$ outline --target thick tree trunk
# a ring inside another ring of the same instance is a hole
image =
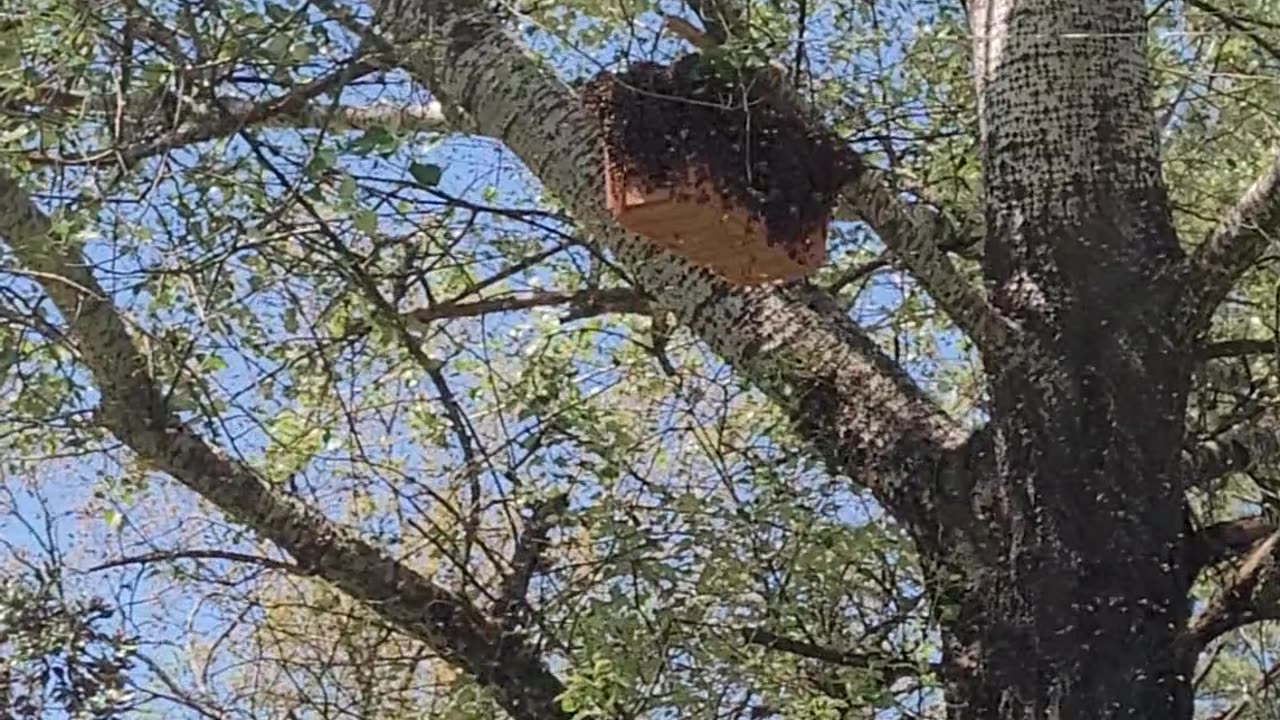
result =
[[[1193,708],[1191,679],[1195,658],[1172,652],[1174,632],[1179,618],[1165,608],[1182,600],[1179,596],[1157,596],[1163,588],[1137,588],[1138,583],[1109,581],[1105,575],[1129,571],[1130,563],[1095,563],[1072,569],[1072,575],[1050,577],[1061,568],[1049,566],[1025,574],[1015,570],[994,571],[985,592],[971,594],[960,612],[962,619],[949,624],[948,667],[945,678],[947,717],[953,720],[1100,719],[1118,718],[1190,720]],[[1046,597],[1047,593],[1013,590],[1015,577],[1020,584],[1040,588],[1067,587],[1059,597]],[[1092,583],[1086,574],[1093,573],[1102,579]]]
[[[1189,573],[1183,561],[1182,479],[1178,472],[1189,365],[1173,320],[1184,266],[1161,182],[1153,120],[1146,101],[1149,89],[1142,4],[1136,0],[988,0],[972,6],[989,232],[984,270],[996,304],[1024,333],[1017,349],[987,361],[993,401],[989,474],[978,480],[977,511],[983,521],[980,556],[937,559],[954,570],[934,587],[949,603],[946,678],[951,718],[996,719],[1189,718],[1191,661],[1174,653],[1175,637],[1188,618]]]
[[[1077,386],[1052,396],[1037,384],[1042,378],[1006,378],[1000,393],[992,475],[982,481],[988,525],[980,556],[945,558],[953,573],[934,582],[945,612],[947,698],[950,718],[994,720],[1140,718],[1191,718],[1190,676],[1195,656],[1175,653],[1177,634],[1187,623],[1190,574],[1185,562],[1178,477],[1175,470],[1180,428],[1155,411],[1145,419],[1121,418],[1120,406],[1129,405],[1137,415],[1141,396],[1154,396],[1162,384],[1157,377],[1140,378],[1100,362],[1066,375]],[[1106,375],[1126,375],[1141,386],[1088,387]],[[1149,397],[1149,408],[1161,400]]]

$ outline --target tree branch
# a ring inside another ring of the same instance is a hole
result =
[[[783,636],[761,628],[742,629],[743,642],[808,658],[831,664],[855,668],[870,668],[883,659],[879,654],[839,650]]]
[[[439,103],[408,104],[380,101],[364,106],[335,106],[331,103],[308,103],[292,109],[285,106],[281,112],[263,112],[258,103],[236,98],[220,98],[217,104],[223,112],[245,118],[258,118],[255,127],[278,128],[325,128],[333,132],[362,131],[377,127],[412,133],[443,133],[449,130],[443,111]]]
[[[704,33],[682,18],[674,15],[665,15],[664,20],[664,28],[700,50],[707,50],[715,47],[724,41],[714,39],[711,35]]]
[[[414,78],[428,87],[450,112],[462,112],[480,133],[503,140],[597,241],[612,253],[638,287],[700,335],[713,350],[785,408],[835,472],[845,473],[865,484],[903,522],[921,531],[918,537],[938,537],[936,523],[941,502],[963,498],[957,475],[948,474],[967,436],[850,320],[829,296],[802,282],[775,288],[736,288],[622,230],[605,209],[600,132],[570,89],[543,64],[535,61],[521,44],[488,12],[464,11],[447,3],[418,2],[405,9],[421,23],[407,36],[421,39],[415,46],[399,48],[399,59]]]
[[[1238,357],[1251,355],[1270,354],[1280,354],[1280,340],[1250,339],[1237,339],[1210,343],[1202,346],[1197,354],[1198,358],[1202,360]]]
[[[1254,32],[1246,21],[1204,0],[1187,0],[1187,4],[1202,10],[1216,19],[1228,28],[1242,32],[1247,36],[1265,52],[1275,59],[1280,61],[1280,48],[1270,42],[1258,33]]]
[[[1192,257],[1192,275],[1187,309],[1192,331],[1197,332],[1207,325],[1216,309],[1226,297],[1236,282],[1261,255],[1269,243],[1280,237],[1280,154],[1277,154],[1268,167],[1229,210]]]
[[[723,44],[736,35],[745,33],[743,16],[736,0],[686,0],[686,4],[696,14],[706,30],[707,36],[717,44]]]
[[[222,550],[175,550],[171,551],[160,551],[122,558],[93,566],[86,571],[91,573],[136,564],[146,564],[156,562],[169,562],[186,559],[223,560],[239,563],[256,565],[296,575],[309,575],[308,570],[298,565],[260,556]]]
[[[505,627],[513,629],[518,623],[521,609],[527,607],[527,593],[533,577],[546,566],[545,551],[548,545],[548,535],[568,507],[568,494],[558,494],[533,505],[530,515],[518,539],[510,562],[511,568],[505,578],[500,592],[493,606],[492,613]]]
[[[1198,652],[1213,640],[1230,631],[1255,622],[1271,619],[1280,619],[1280,604],[1276,597],[1280,592],[1280,558],[1277,554],[1277,548],[1280,544],[1280,531],[1273,531],[1251,551],[1234,573],[1224,588],[1200,615],[1194,618],[1186,630],[1184,640],[1190,650]]]
[[[459,303],[443,303],[408,311],[404,316],[417,323],[426,324],[439,320],[481,316],[486,314],[552,306],[566,305],[568,319],[579,319],[607,313],[622,313],[645,314],[649,312],[650,302],[639,292],[626,288],[595,288],[574,292],[539,292],[524,296],[506,296]]]
[[[250,466],[229,457],[197,436],[170,411],[144,357],[135,345],[126,324],[89,269],[80,244],[71,238],[51,236],[51,223],[16,182],[0,174],[0,235],[53,301],[67,324],[65,333],[94,378],[102,397],[97,418],[152,468],[167,473],[241,523],[288,552],[303,570],[325,579],[362,602],[388,622],[425,643],[446,660],[467,670],[482,684],[493,689],[506,710],[521,720],[563,720],[568,717],[556,699],[564,688],[531,648],[486,618],[467,597],[437,585],[399,562],[352,530],[331,521],[320,512],[282,493]]]
[[[449,129],[441,106],[436,102],[406,104],[384,101],[377,101],[364,106],[336,105],[330,102],[308,102],[300,104],[279,103],[278,99],[256,100],[233,96],[219,96],[211,101],[201,101],[188,97],[179,98],[179,106],[189,113],[185,122],[192,125],[213,125],[223,118],[237,120],[236,127],[289,128],[325,128],[337,132],[385,127],[406,132],[444,132]],[[36,114],[54,110],[96,115],[115,113],[117,98],[114,94],[82,94],[41,87],[31,100],[3,105],[4,114]],[[150,108],[161,104],[162,98],[143,96],[132,98],[126,102],[126,108]],[[139,118],[129,119],[136,124]]]
[[[1258,542],[1264,539],[1277,530],[1274,522],[1260,516],[1255,516],[1212,524],[1202,528],[1193,535],[1189,543],[1189,570],[1193,575],[1210,566],[1243,555]]]
[[[886,173],[869,169],[856,181],[842,191],[841,200],[847,211],[866,222],[954,323],[982,348],[990,350],[1006,341],[1007,327],[980,289],[963,277],[942,248],[947,245],[960,246],[964,240],[955,225],[942,213],[921,205],[908,204],[893,190]]]
[[[233,101],[231,109],[213,108],[195,113],[177,126],[155,138],[91,154],[45,157],[37,155],[28,156],[33,161],[63,165],[121,163],[129,165],[174,149],[209,140],[228,136],[250,126],[258,125],[276,118],[306,118],[315,98],[339,90],[353,80],[381,69],[382,64],[362,61],[352,61],[341,69],[302,84],[285,94],[267,101],[255,103]]]
[[[860,652],[841,650],[783,636],[761,628],[748,628],[741,631],[743,642],[786,653],[815,660],[831,665],[873,671],[885,687],[890,686],[900,678],[910,676],[918,672],[918,668],[909,662],[897,661],[878,651]]]

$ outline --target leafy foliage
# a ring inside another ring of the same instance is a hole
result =
[[[125,716],[131,701],[124,677],[131,667],[134,644],[121,633],[104,631],[101,626],[116,613],[103,600],[95,598],[86,602],[70,601],[60,597],[56,587],[43,577],[7,578],[0,588],[0,646],[5,654],[0,666],[0,693],[9,716],[21,719],[50,718],[62,713],[74,720],[103,720]]]
[[[5,7],[0,35],[0,142],[7,168],[54,218],[57,236],[86,240],[93,271],[129,320],[153,371],[186,422],[294,497],[372,538],[405,565],[492,608],[538,503],[563,493],[570,506],[549,531],[517,622],[566,680],[566,701],[584,717],[769,718],[938,717],[937,636],[909,541],[852,479],[820,466],[777,409],[639,293],[498,142],[415,125],[398,114],[357,125],[342,114],[354,108],[425,107],[423,92],[380,64],[329,2],[198,2],[194,0],[41,0]],[[40,469],[59,490],[45,513],[84,566],[133,557],[91,577],[145,644],[100,630],[108,606],[68,602],[43,582],[4,584],[0,637],[11,646],[9,712],[39,718],[53,706],[78,717],[132,716],[489,718],[500,711],[471,679],[144,466],[93,421],[98,397],[48,300],[6,252],[0,295],[0,435],[7,481]],[[723,51],[779,62],[816,113],[911,199],[943,205],[965,228],[980,228],[976,117],[964,15],[958,2],[821,0],[801,4],[750,2],[748,29]],[[1280,60],[1263,46],[1280,44],[1275,0],[1221,0],[1246,31],[1188,3],[1151,3],[1153,94],[1181,236],[1194,246],[1263,166],[1280,120]],[[836,224],[830,265],[816,278],[955,418],[978,423],[986,403],[974,353],[862,224]],[[669,2],[520,3],[516,20],[544,59],[567,79],[635,60],[665,61],[688,49],[661,28],[660,12],[690,14]],[[1208,360],[1197,378],[1192,440],[1220,436],[1239,425],[1275,421],[1277,353]],[[1207,717],[1251,694],[1268,699],[1275,627],[1264,625],[1226,637],[1199,682]],[[1274,262],[1257,267],[1214,329],[1219,338],[1275,338],[1280,326]],[[1193,503],[1200,523],[1237,516],[1258,501],[1274,465],[1204,486]],[[37,510],[14,503],[5,528]],[[1247,711],[1266,718],[1276,703],[1254,702]],[[1214,573],[1203,580],[1205,597],[1225,579]],[[368,22],[374,10],[360,4],[350,16]]]

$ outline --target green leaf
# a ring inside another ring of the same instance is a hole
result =
[[[375,151],[384,151],[393,150],[397,143],[396,137],[384,127],[374,126],[365,132],[350,145],[350,152],[363,156]]]
[[[272,22],[279,24],[284,23],[290,19],[292,12],[285,6],[275,3],[266,3],[264,7],[265,12]]]
[[[201,363],[201,368],[203,372],[211,373],[226,369],[228,366],[227,362],[221,357],[217,355],[209,355],[204,358]]]
[[[285,35],[276,35],[269,40],[264,49],[267,55],[273,59],[281,61],[287,59],[292,42],[291,38]]]
[[[378,225],[378,217],[376,213],[370,210],[362,209],[355,212],[353,216],[353,222],[354,226],[358,231],[367,235],[373,234],[377,231]]]
[[[414,162],[410,164],[409,172],[416,182],[425,187],[433,187],[437,186],[441,179],[443,171],[439,165]]]

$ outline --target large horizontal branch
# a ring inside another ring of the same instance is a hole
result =
[[[669,310],[701,336],[714,351],[786,409],[834,471],[845,473],[867,486],[896,517],[926,538],[936,538],[939,506],[944,497],[964,494],[946,483],[959,477],[946,475],[967,436],[842,311],[828,295],[801,283],[775,288],[737,288],[621,229],[605,209],[600,133],[571,90],[544,63],[538,62],[502,24],[486,11],[465,12],[445,3],[411,2],[405,12],[419,13],[419,24],[404,36],[423,39],[398,49],[401,64],[443,102],[448,112],[461,112],[480,133],[503,140],[601,246],[608,249],[638,285],[660,307]]]
[[[1201,360],[1241,357],[1245,356],[1265,354],[1280,354],[1280,340],[1254,339],[1236,339],[1209,343],[1202,346],[1197,353],[1197,357]]]
[[[51,223],[15,181],[0,174],[0,233],[20,262],[42,286],[65,320],[67,333],[83,363],[88,367],[102,396],[98,416],[101,423],[151,467],[172,476],[237,521],[286,551],[302,569],[334,584],[411,637],[422,640],[444,659],[470,672],[481,684],[493,688],[505,708],[516,718],[559,720],[567,717],[556,700],[564,687],[520,637],[506,634],[464,596],[432,583],[353,531],[335,523],[316,510],[281,492],[250,466],[229,457],[193,433],[172,412],[119,312],[91,273],[79,243],[69,238],[51,236]]]
[[[1250,187],[1233,207],[1228,210],[1222,220],[1191,258],[1193,272],[1187,310],[1192,330],[1197,331],[1206,326],[1215,310],[1227,296],[1237,281],[1262,254],[1269,243],[1280,238],[1280,154],[1277,154],[1267,169]]]
[[[221,97],[211,106],[218,109],[200,108],[197,117],[207,122],[223,114],[252,121],[251,126],[262,128],[326,129],[331,132],[365,131],[376,128],[408,133],[443,133],[449,130],[442,108],[437,102],[419,103],[399,103],[380,101],[361,106],[337,105],[327,102],[310,102],[293,107],[285,106],[276,112],[263,112],[264,103],[235,97]]]

